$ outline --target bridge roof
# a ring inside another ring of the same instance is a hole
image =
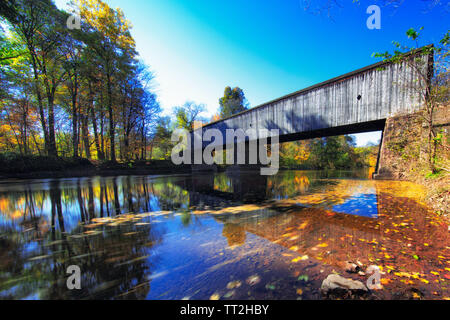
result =
[[[252,112],[256,110],[289,98],[294,97],[313,90],[330,85],[331,84],[345,80],[352,77],[366,72],[372,70],[376,69],[381,68],[387,65],[393,64],[394,63],[388,60],[384,60],[342,75],[333,78],[305,88],[283,96],[241,112],[233,115],[207,124],[203,126],[203,128],[211,126],[229,119],[235,118],[247,113]],[[402,55],[406,58],[415,55],[419,55],[427,48],[433,47],[433,45],[428,45],[405,53]]]

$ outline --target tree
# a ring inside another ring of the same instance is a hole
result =
[[[334,136],[330,137],[325,137],[312,140],[310,146],[310,155],[307,162],[309,165],[317,169],[347,169],[353,167],[357,159],[354,150],[355,144],[353,136]]]
[[[248,103],[245,97],[243,90],[238,87],[232,89],[228,85],[225,89],[223,97],[219,99],[220,111],[220,117],[223,119],[231,116],[238,113],[248,110]]]
[[[170,117],[161,117],[158,122],[159,123],[157,127],[154,139],[154,143],[158,144],[160,151],[159,159],[168,159],[170,156],[169,150],[170,151],[172,146],[171,137],[172,134]]]
[[[83,157],[102,160],[109,158],[116,162],[116,150],[120,150],[120,160],[146,159],[148,142],[155,136],[158,118],[161,110],[151,83],[154,76],[143,63],[138,60],[133,39],[130,34],[129,25],[120,9],[113,10],[100,0],[76,0],[82,19],[81,30],[69,30],[66,25],[69,14],[58,9],[51,0],[9,0],[0,4],[0,13],[5,20],[0,26],[0,151],[18,152],[22,155],[37,153],[41,155]]]
[[[174,125],[178,128],[182,128],[189,131],[193,129],[195,121],[206,121],[200,117],[201,113],[207,110],[204,104],[197,104],[191,101],[187,101],[183,106],[175,107],[173,113],[176,119],[176,124]]]
[[[61,66],[62,55],[59,46],[61,43],[62,36],[65,32],[63,25],[64,18],[60,12],[52,2],[48,0],[41,0],[37,1],[29,0],[21,0],[16,2],[17,16],[8,19],[14,31],[25,45],[27,52],[27,57],[32,67],[34,78],[34,85],[39,108],[40,120],[44,134],[45,144],[47,153],[52,156],[57,156],[55,129],[55,112],[54,105],[56,92],[61,83],[63,77],[65,73]]]
[[[4,17],[9,20],[12,21],[16,18],[18,13],[17,10],[17,5],[16,0],[3,0],[0,4],[0,16]]]
[[[70,98],[71,110],[70,110],[72,121],[72,147],[73,157],[76,158],[79,156],[78,147],[79,143],[78,126],[78,118],[80,110],[79,105],[79,99],[80,87],[82,80],[82,63],[87,61],[83,51],[85,46],[83,42],[78,39],[72,33],[67,32],[65,40],[62,45],[62,49],[65,57],[63,64],[65,70],[67,74],[64,85],[69,94]]]
[[[125,18],[123,13],[120,9],[114,10],[101,0],[75,0],[80,12],[80,16],[92,27],[89,44],[96,52],[102,65],[102,72],[106,82],[107,105],[106,103],[109,122],[110,156],[111,161],[116,162],[116,157],[115,142],[116,126],[114,114],[114,90],[117,70],[122,70],[123,64],[127,62],[126,55],[133,56],[136,54],[135,49],[135,43],[130,33],[130,24]]]
[[[289,167],[296,167],[301,165],[308,160],[311,154],[311,150],[310,141],[302,140],[304,141],[298,141],[282,143],[280,146],[280,162],[282,166]]]

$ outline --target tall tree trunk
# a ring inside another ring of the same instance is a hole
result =
[[[75,84],[73,89],[72,100],[72,137],[73,151],[73,155],[74,159],[79,157],[78,150],[78,143],[79,145],[78,138],[78,127],[77,129],[78,123],[78,117],[77,102],[78,86],[79,85]]]
[[[109,129],[110,151],[110,158],[112,162],[116,162],[115,143],[115,127],[113,114],[112,101],[112,96],[111,79],[110,75],[108,72],[107,79],[107,85],[108,103],[107,107],[108,111],[109,121]]]
[[[104,111],[103,106],[104,108],[103,99],[103,92],[101,92],[100,97],[100,106],[101,104],[100,111],[99,119],[100,123],[100,146],[101,152],[103,156],[103,159],[107,159],[106,152],[105,154],[104,135]]]
[[[97,121],[96,119],[94,107],[91,107],[91,121],[92,121],[94,137],[97,154],[99,160],[104,160],[104,155],[102,151],[100,146],[98,130],[97,125]]]
[[[83,114],[82,116],[81,114],[82,130],[82,136],[83,142],[86,158],[90,159],[91,157],[90,147],[89,136],[88,122],[88,118],[87,114]]]
[[[39,80],[38,69],[33,46],[28,46],[29,48],[33,69],[34,79],[34,87],[36,94],[38,105],[39,118],[44,135],[45,150],[48,155],[49,152],[49,136],[44,110],[42,93],[39,86]]]
[[[56,157],[58,156],[56,142],[55,127],[54,100],[55,96],[56,88],[55,82],[53,79],[51,82],[51,86],[49,80],[47,76],[47,72],[46,67],[44,62],[43,67],[44,80],[47,96],[48,106],[47,104],[48,110],[48,115],[49,149],[49,155]]]

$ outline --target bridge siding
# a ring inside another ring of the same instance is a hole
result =
[[[280,129],[281,135],[291,134],[343,126],[385,119],[392,116],[403,113],[411,113],[418,110],[422,104],[417,92],[407,87],[414,87],[414,81],[417,77],[417,73],[404,62],[400,64],[386,64],[380,71],[379,66],[369,67],[364,70],[327,84],[304,91],[261,106],[227,119],[205,126],[203,130],[213,128],[219,129],[225,138],[225,129]],[[362,96],[361,101],[357,100],[358,95]],[[257,138],[264,138],[262,135]]]

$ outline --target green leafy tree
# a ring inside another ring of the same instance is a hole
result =
[[[172,134],[170,117],[161,117],[158,122],[159,123],[157,127],[154,139],[153,138],[154,143],[158,146],[156,152],[154,152],[157,159],[168,159],[170,156],[170,151],[172,147],[171,136]],[[152,151],[152,157],[153,155],[153,149]]]
[[[191,101],[187,101],[183,106],[175,107],[173,111],[175,116],[176,120],[175,126],[178,128],[182,128],[188,130],[192,130],[194,126],[194,121],[205,121],[200,115],[207,110],[204,104],[197,104]]]
[[[219,99],[220,111],[220,118],[226,118],[238,113],[242,112],[248,109],[248,103],[245,97],[244,93],[242,89],[238,87],[232,88],[228,86],[225,89],[223,97]]]
[[[358,159],[354,152],[355,144],[353,136],[334,136],[332,137],[319,138],[311,141],[310,146],[310,155],[307,162],[306,162],[309,167],[317,169],[349,169],[355,167]]]
[[[131,24],[125,18],[123,12],[119,9],[115,10],[111,8],[104,2],[100,0],[75,0],[80,11],[80,15],[85,22],[91,27],[88,43],[95,51],[99,61],[102,66],[102,75],[106,83],[106,92],[107,100],[106,105],[109,123],[110,157],[111,161],[116,162],[116,146],[115,141],[116,129],[116,125],[114,109],[114,91],[117,84],[117,71],[122,70],[126,63],[128,55],[132,56],[136,55],[135,48],[135,43],[130,33]]]

